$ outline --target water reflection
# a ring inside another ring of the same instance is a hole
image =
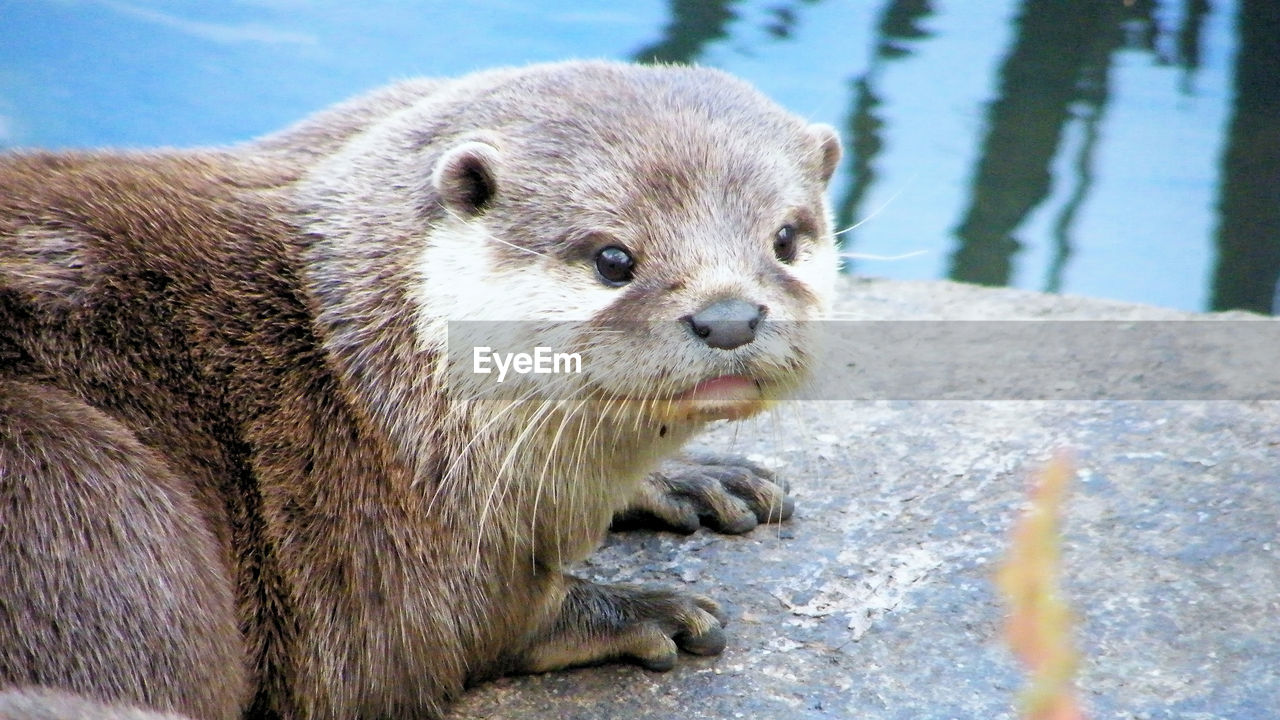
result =
[[[669,0],[670,21],[666,26],[659,41],[632,53],[631,59],[642,63],[691,63],[697,61],[710,43],[730,37],[730,24],[741,16],[734,7],[742,5],[741,0]],[[767,10],[763,30],[774,40],[789,40],[800,18],[798,6],[817,3],[821,0],[793,0],[788,3],[774,3]]]
[[[663,39],[656,44],[642,48],[633,54],[633,59],[639,62],[658,63],[691,63],[697,60],[707,44],[727,36],[727,26],[736,17],[732,8],[739,0],[669,0],[671,21],[664,30]]]
[[[1195,73],[1200,68],[1203,43],[1202,38],[1205,20],[1211,9],[1209,0],[1184,0],[1184,21],[1177,34],[1176,55],[1173,61],[1184,69],[1182,89],[1185,94],[1193,91]]]
[[[846,157],[847,174],[851,179],[848,191],[835,204],[836,226],[842,229],[853,229],[869,214],[864,208],[868,192],[876,182],[875,160],[885,145],[880,132],[886,123],[877,113],[883,101],[876,91],[885,62],[910,56],[913,41],[929,37],[929,33],[922,28],[922,21],[934,12],[931,0],[894,0],[886,6],[877,23],[877,41],[866,72],[852,81],[853,107],[845,134],[850,147]]]
[[[1126,14],[1148,11],[1153,3],[1120,4],[1090,0],[1026,0],[1016,21],[1018,30],[1014,45],[1000,69],[999,93],[987,113],[987,132],[975,174],[970,203],[956,231],[960,245],[952,255],[949,276],[956,280],[991,285],[1009,285],[1013,256],[1022,246],[1013,233],[1048,196],[1052,178],[1051,165],[1059,153],[1067,123],[1074,120],[1084,124],[1084,137],[1074,163],[1076,185],[1054,224],[1054,252],[1045,289],[1056,290],[1061,286],[1061,272],[1071,252],[1070,225],[1092,183],[1091,158],[1097,139],[1097,126],[1107,105],[1109,59],[1123,39],[1120,23]]]
[[[1213,273],[1211,304],[1214,310],[1240,308],[1265,312],[1277,310],[1277,280],[1280,276],[1280,75],[1280,4],[1273,0],[1242,0],[1237,21],[1239,40],[1235,72],[1235,104],[1222,164],[1217,235],[1218,254]]]
[[[960,243],[951,258],[950,278],[989,285],[1010,285],[1012,259],[1021,246],[1014,233],[1049,194],[1052,162],[1061,150],[1066,124],[1075,121],[1082,126],[1082,137],[1072,164],[1076,184],[1053,224],[1054,251],[1043,289],[1057,293],[1072,251],[1071,226],[1094,181],[1093,158],[1109,96],[1109,72],[1113,56],[1120,47],[1150,51],[1159,61],[1177,63],[1183,70],[1182,90],[1190,94],[1200,62],[1204,16],[1211,10],[1208,0],[1185,0],[1172,58],[1158,46],[1158,1],[1114,3],[1085,0],[1025,0],[1018,18],[1016,40],[1001,69],[999,94],[988,110],[986,135],[973,180],[972,199],[955,233]],[[1223,161],[1219,223],[1211,308],[1218,310],[1240,308],[1270,313],[1276,309],[1280,271],[1280,126],[1275,120],[1280,114],[1280,5],[1271,0],[1242,0],[1237,23],[1240,45],[1236,60],[1235,105]]]
[[[1280,8],[1278,0],[998,0],[986,4],[907,0],[846,3],[830,0],[659,0],[591,9],[572,0],[419,5],[402,0],[357,13],[328,3],[205,3],[198,0],[45,0],[17,3],[0,1],[5,29],[0,39],[0,145],[189,145],[240,141],[388,79],[413,74],[456,74],[483,67],[576,57],[612,56],[652,62],[702,62],[741,75],[801,114],[840,126],[849,150],[833,185],[834,211],[850,252],[864,254],[857,271],[907,278],[947,277],[972,282],[1106,296],[1197,309],[1272,309],[1280,267]],[[906,261],[887,263],[865,257],[922,251]],[[443,28],[460,28],[447,43],[433,42]]]

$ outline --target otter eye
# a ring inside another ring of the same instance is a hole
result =
[[[620,286],[633,279],[634,269],[634,260],[632,256],[626,249],[616,246],[607,246],[596,252],[595,259],[595,266],[600,278],[610,285]]]
[[[795,226],[791,224],[784,224],[777,231],[774,238],[773,248],[776,257],[779,261],[789,264],[795,260],[797,249],[797,231]]]

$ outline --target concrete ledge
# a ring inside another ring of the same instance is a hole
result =
[[[493,717],[556,720],[614,718],[875,718],[1013,718],[1021,675],[999,637],[1003,611],[992,581],[1012,521],[1023,503],[1025,477],[1059,447],[1074,448],[1080,472],[1066,516],[1065,583],[1078,620],[1075,639],[1084,659],[1078,685],[1091,718],[1270,718],[1280,709],[1280,402],[961,401],[865,402],[790,402],[764,418],[714,429],[702,444],[749,455],[777,466],[792,482],[799,509],[791,522],[731,538],[702,531],[690,537],[638,532],[615,535],[581,572],[599,579],[673,584],[715,596],[731,612],[730,648],[719,658],[684,657],[675,671],[661,675],[623,665],[498,680],[469,692],[451,715],[458,720]],[[867,319],[945,318],[1162,319],[1209,317],[1110,302],[950,284],[846,280],[838,311]]]

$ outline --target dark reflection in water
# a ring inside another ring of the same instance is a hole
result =
[[[1177,34],[1177,57],[1173,60],[1184,68],[1182,89],[1185,94],[1192,91],[1195,72],[1201,66],[1202,46],[1202,35],[1204,22],[1211,8],[1209,0],[1184,0],[1185,20]]]
[[[1280,4],[1275,0],[1242,0],[1237,21],[1239,40],[1235,73],[1235,103],[1222,165],[1219,208],[1218,255],[1213,274],[1211,306],[1217,310],[1239,308],[1271,313],[1277,298],[1277,280],[1280,275]]]
[[[707,44],[727,36],[727,26],[736,17],[732,8],[739,0],[670,0],[671,21],[664,30],[663,40],[635,52],[632,59],[640,62],[659,63],[691,63],[699,57]]]
[[[877,113],[882,101],[875,88],[885,62],[910,55],[912,41],[928,37],[929,33],[922,29],[921,21],[933,13],[931,0],[891,0],[877,22],[877,42],[866,72],[852,81],[853,108],[845,132],[850,148],[846,156],[847,174],[851,179],[848,191],[835,204],[836,227],[844,231],[854,228],[867,215],[863,205],[868,192],[877,179],[874,161],[884,146],[881,131],[885,123]]]
[[[729,25],[740,17],[733,6],[740,4],[741,0],[669,0],[670,23],[664,28],[662,40],[633,52],[631,58],[641,63],[692,63],[698,60],[707,46],[716,41],[729,38]],[[769,8],[763,29],[773,40],[789,40],[800,18],[799,5],[814,4],[822,0],[794,0],[790,3],[778,3]]]
[[[1125,10],[1119,3],[1090,0],[1026,0],[1017,21],[1018,31],[1014,46],[1001,67],[999,95],[988,109],[987,132],[973,182],[971,201],[956,232],[960,245],[951,257],[950,277],[957,280],[992,285],[1009,285],[1013,256],[1021,246],[1013,233],[1049,195],[1052,163],[1058,153],[1065,127],[1074,115],[1086,124],[1086,139],[1076,160],[1079,183],[1055,224],[1055,254],[1049,287],[1057,287],[1062,267],[1070,253],[1069,225],[1091,181],[1090,160],[1098,122],[1107,104],[1109,58],[1124,38],[1118,24]]]
[[[1117,3],[1089,0],[1025,0],[1017,21],[1018,36],[1000,71],[1000,93],[988,110],[987,131],[973,181],[971,202],[956,232],[960,244],[952,256],[949,274],[953,279],[990,285],[1010,285],[1012,259],[1021,246],[1014,232],[1049,195],[1052,163],[1062,144],[1065,126],[1072,118],[1083,124],[1083,139],[1073,160],[1077,183],[1053,224],[1054,253],[1043,289],[1060,291],[1063,271],[1071,255],[1071,225],[1093,182],[1092,158],[1099,136],[1099,123],[1107,106],[1111,60],[1117,48],[1126,47],[1152,51],[1162,61],[1183,66],[1183,91],[1191,93],[1201,54],[1201,29],[1211,5],[1205,0],[1185,0],[1174,58],[1160,56],[1156,41],[1156,1]],[[1236,61],[1235,105],[1223,161],[1219,223],[1211,305],[1216,310],[1239,308],[1271,313],[1276,307],[1280,256],[1280,4],[1272,0],[1242,0],[1237,21],[1240,45]]]

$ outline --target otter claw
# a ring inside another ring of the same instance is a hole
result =
[[[628,507],[614,518],[614,528],[657,527],[690,534],[704,525],[722,533],[737,534],[748,532],[760,523],[779,522],[790,518],[794,511],[794,500],[788,496],[789,486],[770,470],[740,457],[698,453],[667,462],[644,480],[641,490]]]
[[[628,625],[619,631],[619,655],[654,671],[668,671],[674,667],[680,651],[703,656],[718,655],[725,649],[727,642],[724,626],[726,620],[717,603],[704,596],[662,591],[638,591],[635,597],[644,599],[633,604],[633,615]]]
[[[518,669],[536,672],[570,666],[591,664],[612,660],[629,660],[655,672],[673,669],[680,651],[706,656],[720,654],[726,647],[725,614],[716,602],[704,596],[658,589],[603,585],[567,578],[570,583],[559,619],[524,654]]]

